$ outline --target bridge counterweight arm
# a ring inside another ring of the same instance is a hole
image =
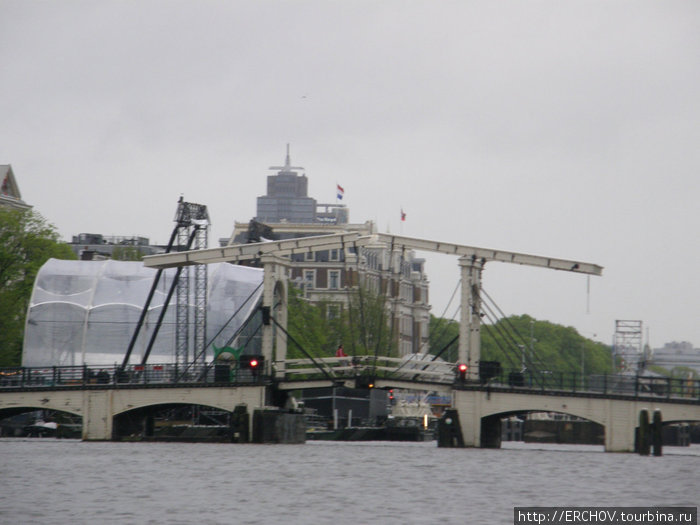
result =
[[[494,261],[560,270],[602,276],[602,267],[594,264],[578,261],[546,257],[520,253],[455,244],[379,233],[375,236],[381,241],[414,249],[472,258],[486,262]]]
[[[267,254],[279,256],[323,250],[340,249],[346,245],[359,239],[360,235],[356,233],[343,233],[308,237],[304,237],[286,240],[234,245],[222,247],[148,256],[144,257],[143,262],[146,267],[159,268],[165,268],[198,264],[205,264],[221,262],[237,262],[245,260],[256,259]]]
[[[379,242],[413,249],[473,258],[474,260],[495,261],[601,276],[603,267],[591,263],[476,247],[380,233],[368,236],[362,236],[357,233],[341,233],[336,234],[307,237],[279,241],[234,245],[216,248],[146,256],[143,260],[146,267],[163,268],[220,262],[235,262],[254,259],[266,254],[273,254],[279,256],[318,250],[340,249],[348,244],[363,245]]]

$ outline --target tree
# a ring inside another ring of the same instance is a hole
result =
[[[35,279],[40,268],[49,258],[66,259],[76,259],[75,255],[68,245],[60,242],[58,234],[54,226],[47,223],[40,214],[32,210],[10,210],[0,208],[0,366],[20,366],[26,314]]]
[[[396,346],[389,322],[389,313],[386,307],[386,298],[381,294],[373,293],[364,287],[348,290],[348,301],[344,303],[334,303],[330,301],[309,302],[304,296],[303,291],[291,286],[288,295],[288,331],[297,342],[313,357],[333,357],[338,346],[342,344],[349,355],[369,355],[388,356],[396,354]],[[297,346],[288,342],[288,358],[307,357]]]
[[[481,329],[481,361],[498,361],[504,369],[520,369],[524,362],[525,368],[580,374],[583,366],[584,375],[613,373],[610,346],[586,338],[578,333],[575,328],[537,320],[527,315],[505,317],[494,324],[482,324]],[[435,355],[446,346],[459,333],[459,322],[431,316],[430,331],[430,352]],[[454,341],[440,357],[453,362],[457,359],[458,341]]]
[[[343,322],[338,318],[329,318],[328,311],[329,304],[327,302],[313,303],[308,302],[300,289],[294,286],[290,286],[288,292],[288,330],[291,336],[313,357],[332,357],[336,348],[343,340]],[[288,341],[287,358],[302,358],[307,356],[294,344]]]
[[[396,332],[391,325],[391,312],[386,291],[390,283],[384,282],[382,292],[377,293],[364,284],[362,284],[348,291],[349,297],[347,308],[343,313],[345,330],[344,334],[346,347],[351,355],[366,355],[394,357],[397,355]]]
[[[429,352],[434,355],[440,354],[440,358],[446,361],[454,362],[458,359],[459,329],[459,322],[454,320],[431,315],[429,323]]]

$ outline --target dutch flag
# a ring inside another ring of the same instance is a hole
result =
[[[337,185],[337,198],[340,200],[342,200],[344,195],[344,189],[339,185]]]

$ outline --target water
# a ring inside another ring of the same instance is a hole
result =
[[[506,442],[501,450],[461,449],[438,449],[434,443],[399,443],[379,442],[347,443],[315,441],[302,445],[254,445],[84,442],[71,440],[0,438],[0,524],[97,524],[333,524],[512,524],[514,506],[698,506],[700,501],[700,445],[684,448],[666,448],[663,458],[604,453],[599,446],[530,445]]]

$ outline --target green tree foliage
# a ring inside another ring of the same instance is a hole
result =
[[[288,295],[288,332],[312,357],[333,357],[338,346],[342,344],[348,355],[376,355],[381,356],[396,355],[396,345],[391,340],[396,336],[391,331],[385,297],[380,294],[373,293],[364,288],[348,291],[348,301],[344,304],[325,301],[310,303],[304,296],[303,292],[295,287],[290,287]],[[306,356],[294,343],[288,342],[288,358],[301,358]]]
[[[493,325],[483,324],[481,328],[481,359],[485,361],[499,361],[504,369],[521,369],[524,354],[526,367],[557,372],[581,373],[583,363],[584,374],[595,374],[612,373],[611,351],[609,346],[586,338],[578,333],[575,328],[537,320],[527,315],[503,318]],[[436,354],[459,333],[459,322],[431,317],[430,332],[430,353]],[[457,360],[457,341],[440,357],[453,362]]]
[[[338,345],[342,343],[345,330],[341,319],[328,314],[330,305],[326,301],[319,303],[313,304],[306,300],[302,291],[291,285],[288,292],[288,324],[287,328],[291,336],[313,357],[326,357],[333,356]],[[301,358],[306,357],[303,351],[290,341],[287,343],[287,358]]]
[[[382,293],[376,293],[363,285],[349,292],[349,303],[344,312],[346,331],[344,336],[348,339],[345,344],[347,353],[353,355],[370,355],[395,357],[397,353],[396,339],[397,333],[390,323],[391,315],[390,307],[386,294]]]
[[[440,358],[452,362],[456,362],[458,358],[458,345],[459,323],[451,319],[442,318],[431,315],[429,323],[429,350],[431,354],[436,355],[440,354]]]
[[[648,369],[663,376],[670,377],[676,379],[681,379],[696,380],[700,378],[700,374],[694,369],[686,366],[676,366],[670,369],[653,364],[648,366]]]
[[[72,259],[77,258],[68,245],[59,242],[59,237],[54,227],[46,222],[40,214],[31,210],[10,210],[0,208],[0,367],[20,365],[25,319],[34,281],[40,268],[49,258]]]
[[[524,353],[526,367],[544,370],[581,373],[582,367],[585,374],[599,374],[612,372],[610,348],[606,345],[588,339],[578,333],[575,328],[563,326],[545,321],[538,321],[527,315],[507,317],[494,325],[486,325],[482,331],[482,360],[500,360],[504,368],[517,368],[521,366]]]

